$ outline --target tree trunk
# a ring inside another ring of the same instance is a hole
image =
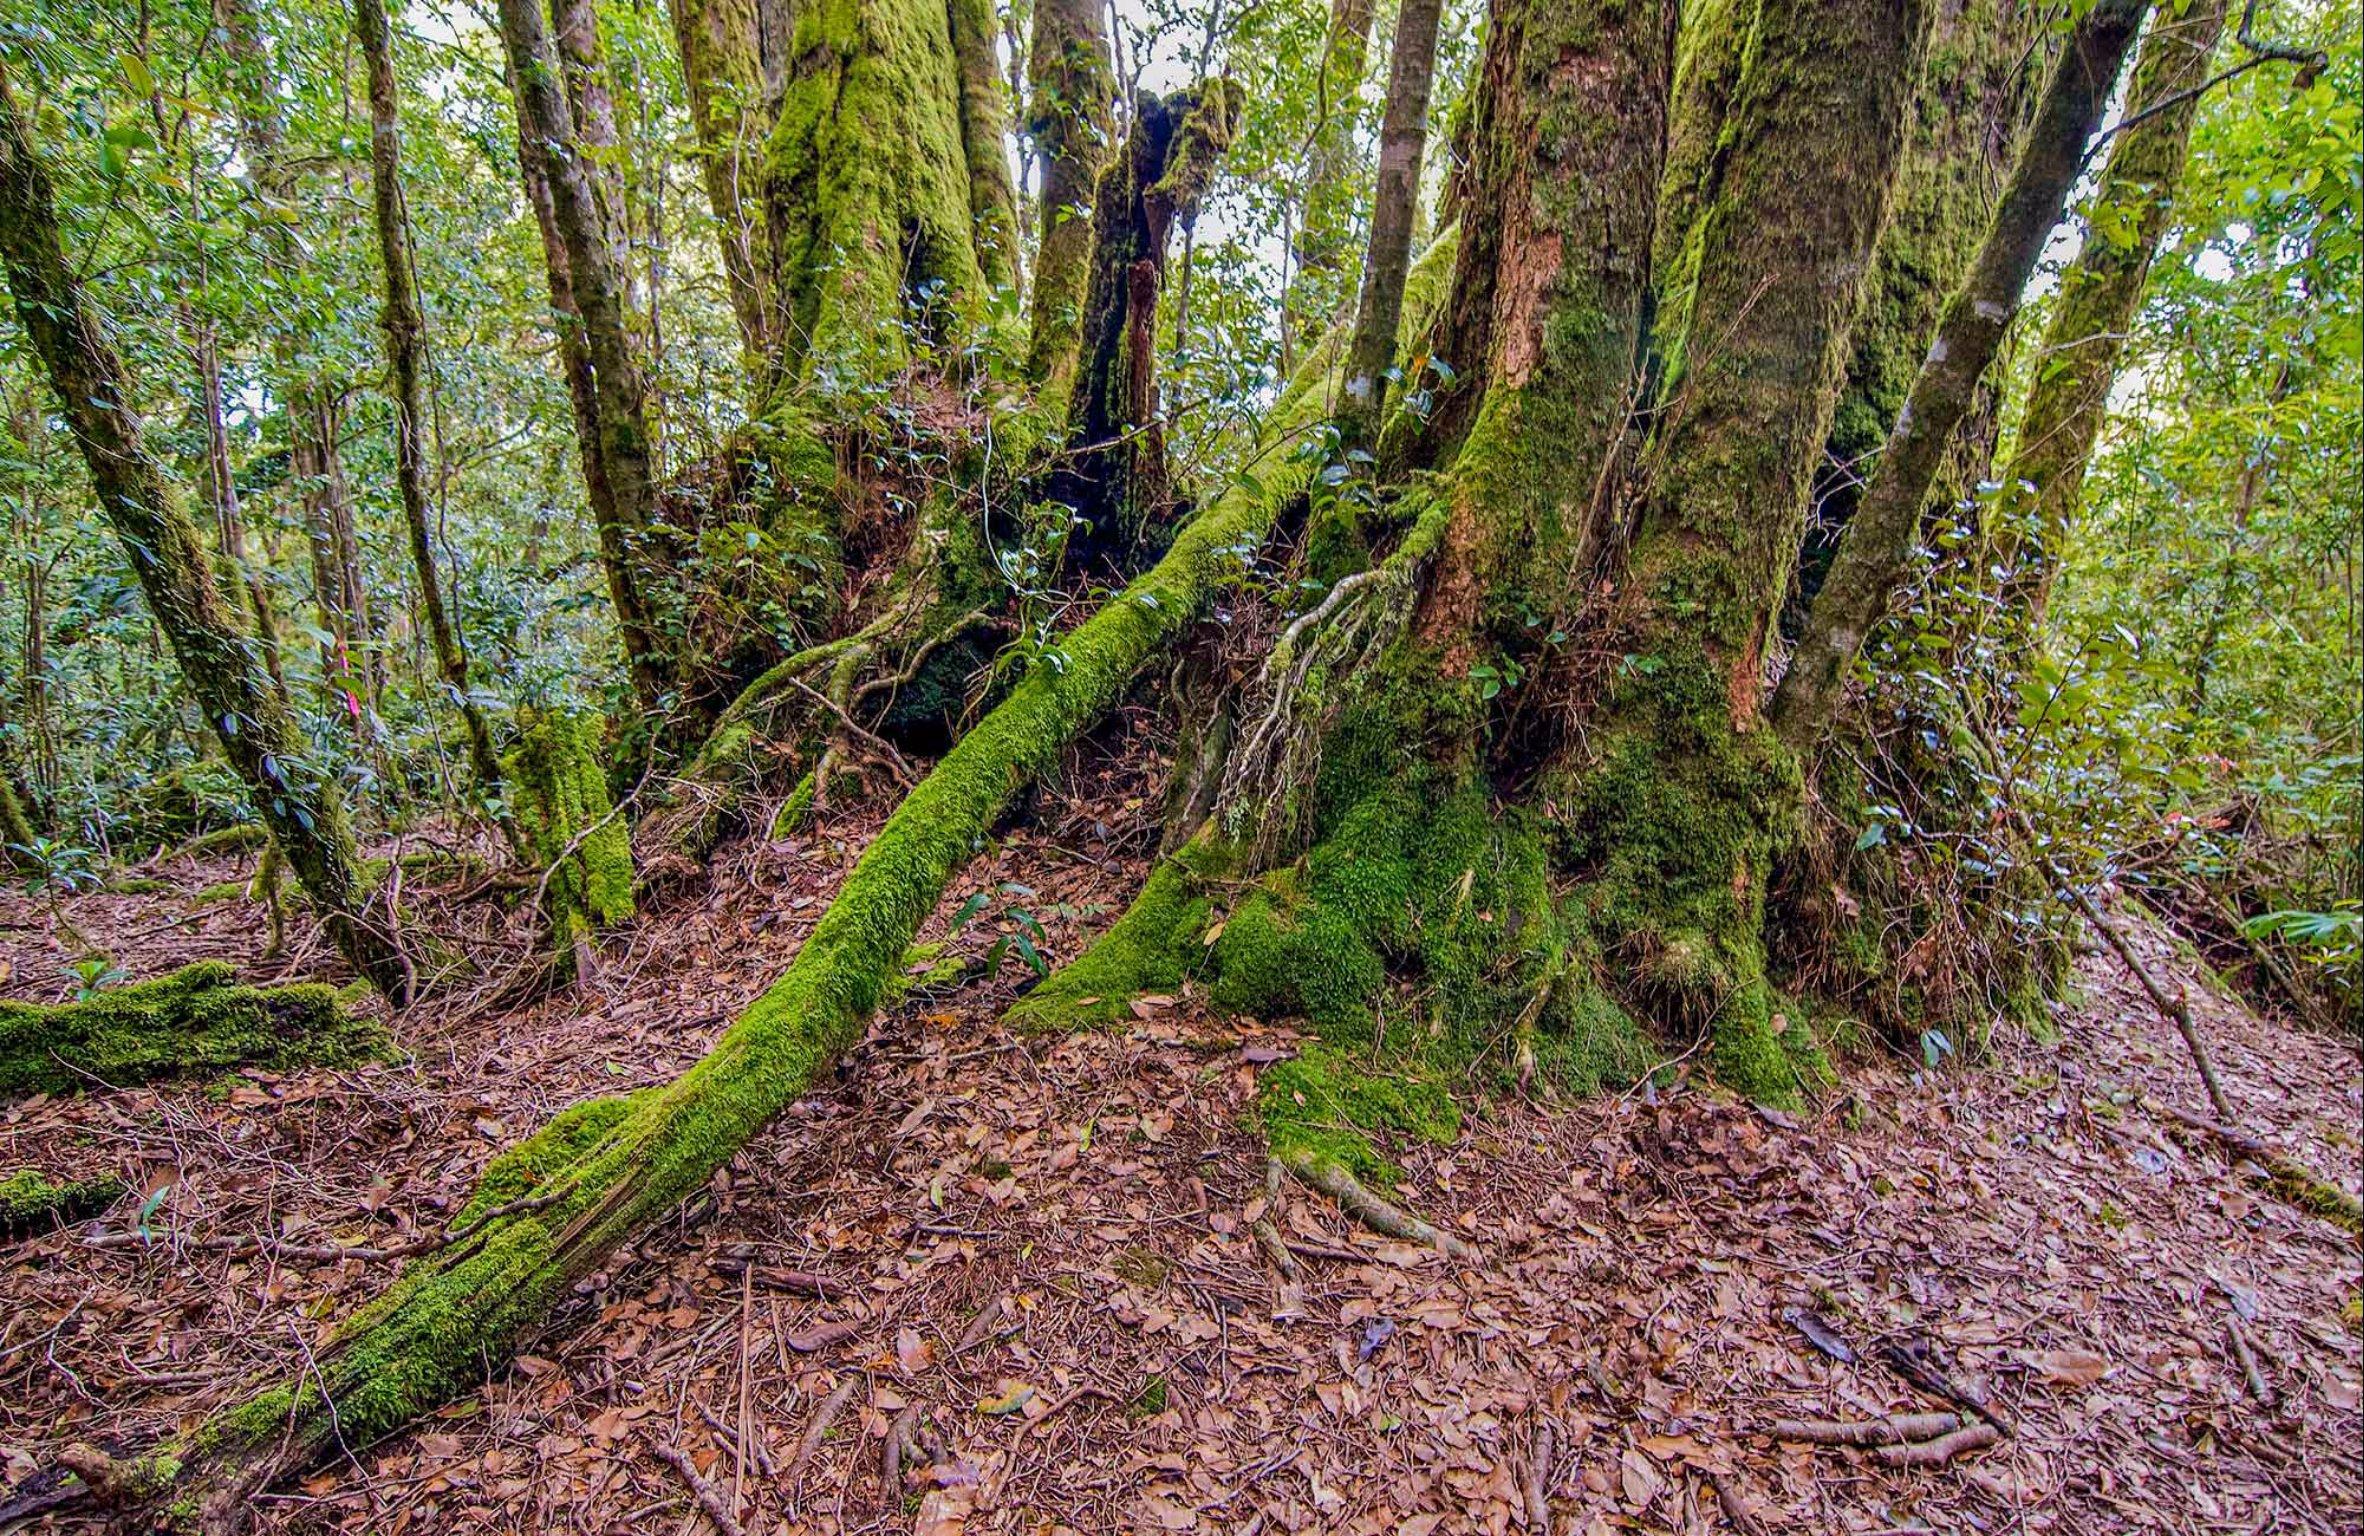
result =
[[[753,0],[671,0],[671,10],[693,122],[699,138],[702,176],[716,224],[731,305],[752,384],[751,398],[761,400],[768,392],[778,334],[765,272],[773,258],[762,222],[758,182],[763,142],[771,126],[771,104],[765,89],[761,7]]]
[[[1377,0],[1331,0],[1331,15],[1318,82],[1317,118],[1308,147],[1300,224],[1293,245],[1297,272],[1291,289],[1301,289],[1310,278],[1317,290],[1317,303],[1295,305],[1289,324],[1293,335],[1320,334],[1328,326],[1336,311],[1324,312],[1328,278],[1340,272],[1355,251],[1354,226],[1361,198],[1356,128],[1361,111],[1360,90],[1367,71]]]
[[[274,687],[235,605],[224,601],[198,530],[144,443],[123,365],[64,257],[51,185],[5,74],[0,72],[0,246],[15,303],[92,475],[100,500],[210,726],[254,798],[255,806],[349,960],[379,991],[400,1002],[411,988],[407,962],[368,911],[369,893],[340,794],[300,738],[283,694]]]
[[[1807,753],[1829,726],[1844,692],[1846,673],[1907,570],[1925,504],[1957,425],[1970,412],[2051,231],[2056,227],[2149,0],[2100,0],[2079,22],[2052,77],[2019,160],[1967,282],[1948,304],[1925,360],[1883,449],[1875,475],[1850,521],[1775,700],[1771,716],[1790,748]]]
[[[2107,396],[2154,257],[2171,219],[2199,101],[2191,92],[2203,81],[2226,21],[2226,0],[2194,0],[2187,10],[2158,12],[2142,43],[2126,114],[2135,125],[2115,135],[2088,220],[2088,237],[2067,269],[2037,353],[2013,458],[2002,480],[2008,490],[1993,525],[1994,563],[2004,570],[2000,606],[2022,633],[2038,632],[2065,538],[2077,515],[2083,479],[2106,412]]]
[[[470,762],[479,795],[493,796],[501,779],[490,731],[470,688],[466,651],[446,605],[427,503],[421,395],[425,325],[420,307],[402,184],[398,87],[393,60],[393,35],[385,0],[356,0],[356,27],[367,63],[372,132],[371,151],[373,206],[387,289],[382,321],[387,338],[393,386],[397,482],[426,625],[439,672],[464,725]]]
[[[962,67],[946,0],[810,0],[797,8],[791,54],[801,65],[789,78],[767,151],[764,181],[766,220],[773,240],[773,304],[784,326],[781,382],[801,381],[821,369],[860,379],[893,372],[940,339],[950,323],[971,323],[986,295],[990,259],[981,251],[972,190],[991,168],[971,164],[972,139],[963,112]]]
[[[39,835],[33,819],[30,790],[19,768],[14,728],[10,726],[4,714],[0,714],[0,868],[28,867],[31,859],[16,852],[16,848],[31,848]]]
[[[1349,346],[1340,419],[1341,442],[1348,449],[1366,449],[1375,439],[1383,411],[1417,216],[1422,164],[1442,0],[1403,0],[1399,13],[1381,134],[1378,176],[1370,239],[1355,327]]]
[[[207,442],[206,461],[209,494],[215,514],[217,545],[227,576],[245,592],[263,662],[275,685],[284,692],[286,684],[278,641],[276,618],[263,577],[248,556],[241,502],[237,488],[226,424],[218,336],[211,324],[191,316],[197,338],[196,347]]]
[[[1017,211],[1006,146],[1007,116],[996,51],[997,35],[994,0],[948,0],[948,20],[957,69],[959,113],[977,260],[983,282],[990,288],[1016,287],[1018,279],[1019,244]]]
[[[1028,66],[1031,95],[1027,127],[1041,168],[1040,227],[1031,300],[1027,370],[1054,409],[1067,397],[1076,365],[1092,249],[1091,207],[1098,178],[1113,144],[1113,84],[1105,13],[1101,0],[1035,0]]]
[[[1128,575],[1160,551],[1173,508],[1157,379],[1158,311],[1172,227],[1193,219],[1217,161],[1232,139],[1240,103],[1232,82],[1219,80],[1164,96],[1139,95],[1124,146],[1098,179],[1092,228],[1093,244],[1078,377],[1067,405],[1068,458],[1050,478],[1049,495],[1082,521],[1068,544],[1070,560]]]
[[[644,381],[627,332],[626,280],[610,241],[610,221],[601,206],[538,0],[501,0],[500,17],[525,154],[547,195],[551,228],[565,254],[565,276],[589,376],[588,401],[577,400],[578,423],[588,402],[598,457],[592,504],[622,645],[639,704],[651,716],[659,712],[672,670],[658,612],[659,577],[650,546],[656,518]],[[551,259],[554,292],[558,281],[555,250]]]

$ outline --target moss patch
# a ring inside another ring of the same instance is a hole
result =
[[[629,919],[635,910],[635,879],[628,826],[609,797],[603,765],[604,722],[597,715],[567,709],[520,710],[520,738],[502,763],[511,787],[516,818],[535,861],[551,870],[546,902],[562,951],[582,934]]]
[[[0,1180],[0,1237],[15,1238],[83,1219],[104,1209],[125,1191],[122,1181],[110,1175],[78,1180],[55,1181],[33,1169],[21,1169]]]

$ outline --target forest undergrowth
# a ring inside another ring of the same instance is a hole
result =
[[[1459,1092],[1456,1135],[1379,1135],[1404,1199],[1473,1248],[1464,1258],[1376,1235],[1267,1171],[1258,1099],[1314,1042],[1299,1031],[1213,1010],[1199,987],[1137,998],[1105,1026],[1055,1034],[1003,1022],[1041,956],[1070,956],[1123,909],[1150,852],[1123,833],[1160,744],[1137,717],[1095,738],[945,898],[903,997],[847,1060],[654,1234],[579,1286],[544,1338],[414,1432],[359,1446],[257,1504],[264,1530],[604,1530],[658,1518],[750,1531],[1483,1530],[1551,1530],[2352,1529],[2364,1499],[2355,1439],[2361,1366],[2356,1247],[2163,1111],[2205,1107],[2183,1045],[2107,954],[2087,954],[2042,1036],[2003,1023],[1975,1064],[1868,1056],[1794,1113],[1750,1107],[1681,1058],[1628,1090],[1583,1101]],[[859,815],[727,849],[706,895],[612,936],[600,973],[574,992],[511,1010],[476,999],[408,1011],[389,1061],[17,1100],[0,1123],[0,1164],[116,1182],[101,1210],[11,1233],[0,1271],[0,1508],[38,1511],[69,1442],[138,1447],[221,1405],[241,1378],[298,1370],[327,1327],[459,1211],[493,1155],[573,1102],[661,1081],[697,1055],[808,931],[876,824]],[[2354,1044],[2258,1016],[2137,919],[2145,964],[2191,984],[2204,1037],[2245,1121],[2353,1192],[2364,1169]],[[258,908],[208,890],[252,871],[250,853],[158,866],[159,890],[72,898],[72,926],[149,966],[223,958],[260,977]],[[1940,1467],[1810,1441],[1832,1422],[1948,1413],[1999,1441]],[[56,913],[0,898],[0,997],[56,998]],[[318,935],[298,934],[279,970],[302,976],[324,960]]]

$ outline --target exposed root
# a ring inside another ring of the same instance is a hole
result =
[[[1264,1216],[1252,1224],[1251,1231],[1260,1245],[1286,1280],[1293,1282],[1301,1281],[1303,1277],[1302,1267],[1270,1218]]]
[[[1921,1441],[1943,1435],[1961,1427],[1961,1416],[1950,1413],[1924,1413],[1857,1421],[1816,1421],[1784,1420],[1775,1422],[1768,1432],[1774,1439],[1831,1446],[1874,1447]]]
[[[1331,1196],[1346,1213],[1379,1234],[1431,1247],[1450,1258],[1474,1261],[1479,1256],[1473,1245],[1371,1193],[1343,1163],[1296,1148],[1275,1153],[1275,1159],[1289,1172],[1312,1188]]]
[[[1991,1424],[1981,1422],[1968,1425],[1933,1439],[1914,1443],[1881,1446],[1873,1452],[1876,1459],[1881,1465],[1895,1468],[1942,1467],[1962,1455],[1997,1444],[2002,1437],[2001,1431]]]
[[[2214,1120],[2195,1115],[2146,1097],[2145,1105],[2190,1130],[2210,1138],[2235,1155],[2252,1162],[2264,1171],[2274,1195],[2296,1208],[2340,1226],[2364,1245],[2364,1204],[2289,1155],[2270,1146],[2261,1139]]]

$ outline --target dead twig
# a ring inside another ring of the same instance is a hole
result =
[[[784,1471],[781,1481],[792,1486],[805,1466],[816,1452],[835,1420],[853,1397],[859,1378],[849,1373],[820,1404],[800,1443],[797,1451]]]
[[[2259,1138],[2225,1124],[2183,1111],[2145,1096],[2142,1102],[2150,1109],[2195,1132],[2215,1140],[2227,1150],[2258,1165],[2266,1173],[2272,1191],[2286,1203],[2346,1229],[2353,1236],[2364,1241],[2364,1204],[2292,1157],[2272,1147]]]
[[[2260,1405],[2270,1409],[2277,1404],[2277,1394],[2265,1376],[2237,1318],[2227,1318],[2226,1331],[2230,1350],[2242,1373],[2250,1394]]]
[[[1534,1428],[1524,1491],[1528,1528],[1548,1536],[1550,1525],[1548,1490],[1555,1450],[1555,1433],[1550,1419],[1539,1419]]]
[[[468,1239],[495,1220],[548,1207],[572,1192],[570,1188],[516,1200],[492,1208],[459,1228],[387,1247],[300,1244],[254,1235],[178,1239],[179,1245],[240,1256],[264,1252],[278,1258],[317,1262],[389,1262],[436,1252]],[[147,1249],[166,1242],[144,1232],[106,1233],[84,1239],[81,1246],[97,1250]]]
[[[663,1440],[651,1440],[651,1447],[656,1455],[674,1469],[688,1487],[695,1502],[722,1536],[744,1536],[744,1530],[725,1495],[698,1473],[688,1456],[677,1446]]]

